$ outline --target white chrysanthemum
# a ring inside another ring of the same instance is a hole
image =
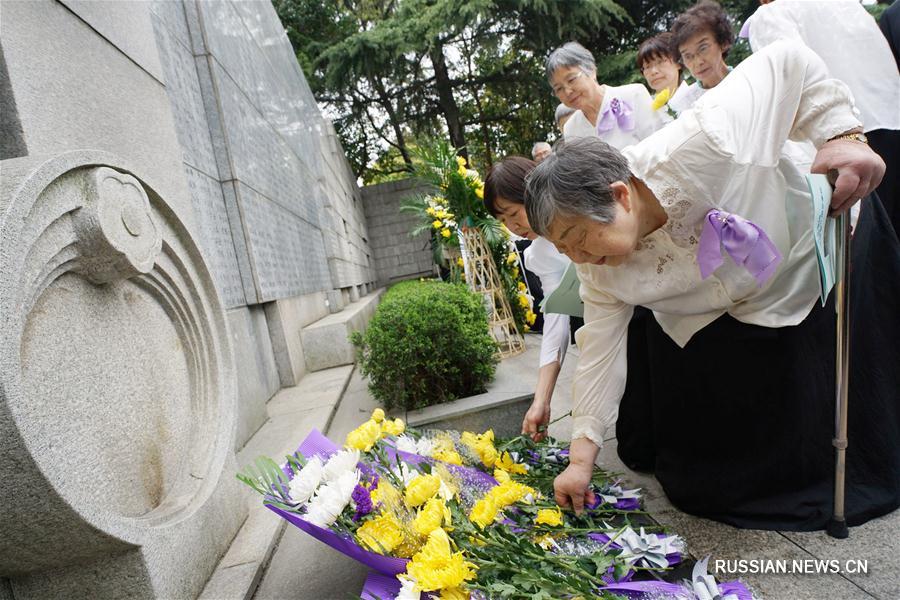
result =
[[[412,453],[417,453],[417,444],[414,438],[405,434],[398,436],[395,443],[397,449],[405,452]]]
[[[403,575],[397,577],[401,583],[401,587],[397,596],[396,595],[396,600],[420,600],[420,592],[415,590],[415,581],[413,578]]]
[[[411,481],[420,475],[418,471],[411,469],[406,463],[401,461],[398,466],[396,464],[391,467],[391,471],[395,477],[403,482],[404,487],[408,485]]]
[[[323,473],[323,480],[326,482],[334,481],[346,473],[355,471],[359,460],[360,454],[359,450],[353,449],[345,449],[333,455],[324,466]]]
[[[451,489],[441,477],[440,482],[440,486],[438,490],[438,494],[444,501],[449,502],[453,499],[454,495],[453,491]]]
[[[433,443],[431,439],[426,437],[421,437],[416,444],[416,453],[422,456],[430,456],[433,448]]]
[[[336,479],[320,486],[314,498],[309,502],[305,520],[321,527],[329,527],[343,511],[350,502],[352,493],[359,480],[360,474],[358,470],[345,472]]]
[[[292,500],[296,503],[302,503],[308,501],[314,494],[322,479],[323,469],[323,464],[321,460],[318,456],[313,456],[307,463],[299,473],[294,476],[289,485],[289,494]]]

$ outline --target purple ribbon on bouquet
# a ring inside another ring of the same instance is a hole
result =
[[[615,126],[624,131],[632,131],[635,127],[635,122],[632,107],[625,101],[614,97],[609,104],[602,112],[598,120],[597,129],[598,133],[605,133],[611,131]]]
[[[777,247],[760,227],[740,216],[713,209],[707,213],[699,242],[697,260],[702,278],[706,279],[723,263],[722,246],[737,265],[742,266],[756,279],[759,287],[773,276],[783,257]]]

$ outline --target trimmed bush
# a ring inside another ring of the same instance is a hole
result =
[[[354,332],[352,340],[358,349],[358,362],[362,374],[368,378],[370,393],[387,408],[399,407],[415,409],[484,392],[494,375],[496,345],[489,333],[486,312],[481,298],[462,285],[428,281],[410,281],[395,285],[385,295],[365,333]]]

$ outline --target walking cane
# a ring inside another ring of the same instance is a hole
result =
[[[838,280],[836,286],[836,330],[835,385],[836,399],[835,422],[835,436],[832,441],[835,451],[834,514],[826,528],[827,533],[832,537],[840,539],[848,538],[849,532],[845,518],[845,480],[847,437],[849,361],[849,291],[850,243],[850,211],[848,210],[836,216],[837,242],[837,270]]]

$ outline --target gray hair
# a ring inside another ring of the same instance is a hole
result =
[[[593,55],[587,49],[577,42],[569,42],[554,50],[547,59],[545,65],[546,78],[550,80],[558,69],[564,67],[577,67],[586,73],[596,73],[596,64]]]
[[[577,110],[562,103],[557,106],[555,113],[555,122],[558,124],[560,120],[574,113]]]
[[[532,157],[534,157],[539,150],[544,149],[551,151],[552,149],[549,143],[545,141],[541,141],[535,143],[532,148]]]
[[[610,185],[617,181],[628,183],[631,174],[627,160],[619,151],[594,136],[564,140],[557,143],[552,154],[535,168],[527,178],[524,202],[530,227],[537,234],[546,237],[552,222],[559,216],[586,216],[603,223],[613,222],[616,213],[615,202]]]

